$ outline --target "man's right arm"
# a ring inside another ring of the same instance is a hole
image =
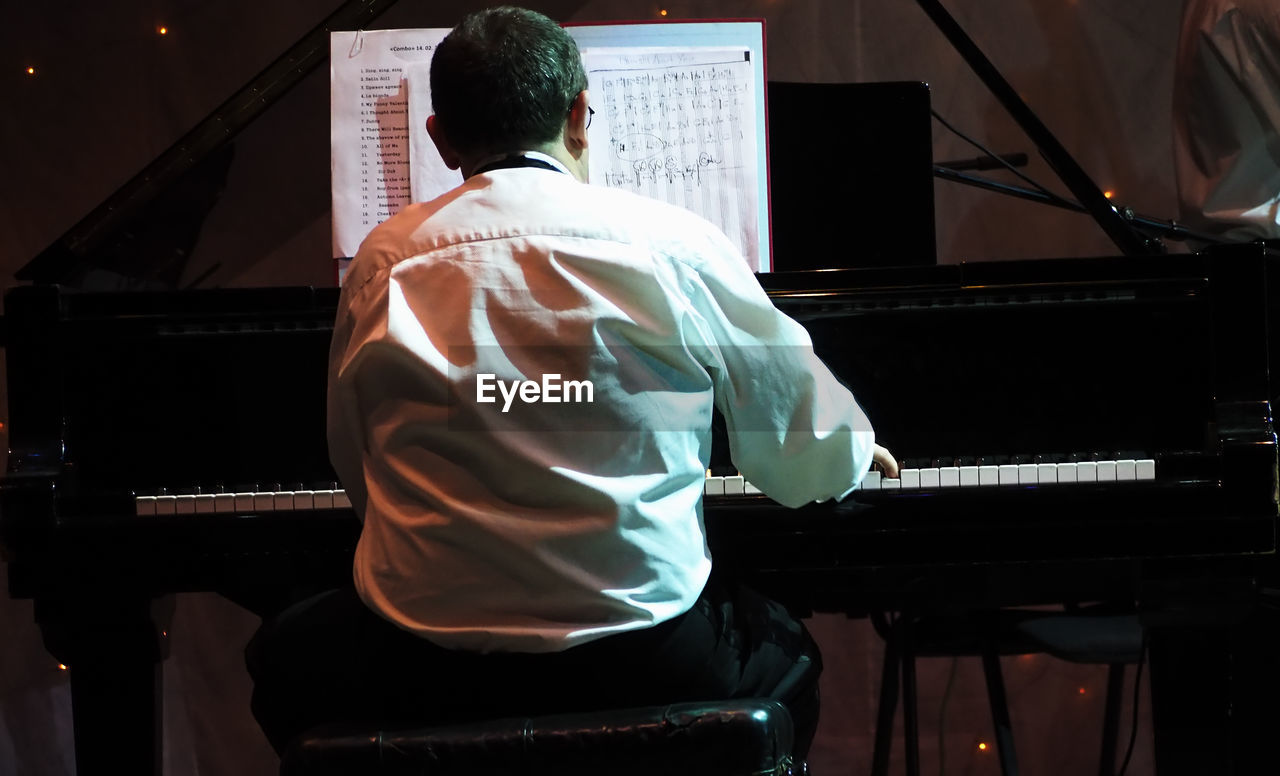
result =
[[[876,444],[871,424],[854,398],[815,354],[807,330],[774,306],[742,259],[732,252],[692,276],[691,296],[697,312],[695,323],[706,364],[715,382],[716,406],[725,417],[733,463],[746,478],[779,503],[795,507],[813,501],[843,498],[855,488],[875,460],[890,477],[897,475],[897,466],[888,450]]]

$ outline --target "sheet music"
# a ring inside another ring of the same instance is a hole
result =
[[[754,271],[760,268],[756,138],[763,117],[757,115],[750,50],[743,48],[643,48],[621,49],[584,49],[583,59],[588,72],[591,101],[596,113],[589,131],[591,183],[626,189],[687,208],[716,224],[735,242]]]
[[[347,31],[331,32],[331,153],[333,213],[333,257],[351,257],[371,229],[411,202],[408,94],[404,71],[413,62],[428,62],[448,29],[408,29],[400,30]]]
[[[592,25],[566,28],[583,47],[596,114],[591,129],[593,184],[627,187],[686,207],[716,223],[736,242],[753,269],[768,271],[767,196],[764,179],[763,28],[760,21]],[[424,128],[430,111],[429,61],[448,28],[331,32],[333,223],[333,257],[352,257],[370,230],[412,201],[428,201],[461,183],[460,174],[445,167]]]

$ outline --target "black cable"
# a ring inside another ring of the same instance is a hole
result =
[[[981,151],[986,155],[1000,162],[1003,167],[1033,188],[1048,197],[1061,203],[1068,203],[1068,200],[1049,190],[1017,169],[997,154],[978,141],[959,130],[944,118],[935,110],[931,109],[932,116],[951,132],[963,140]]]
[[[936,110],[931,109],[932,116],[951,132],[979,150],[1031,187],[1033,192],[1018,190],[1012,186],[985,179],[966,176],[960,172],[935,165],[935,175],[959,182],[1049,204],[1083,213],[1091,212],[1079,203],[1051,191],[1018,170],[1004,158],[958,129],[941,116]],[[1220,237],[1190,230],[1175,221],[1160,221],[1141,216],[1126,208],[1120,208],[1134,227],[1147,234],[1179,240],[1197,240],[1208,245],[1228,242]],[[1037,198],[1036,191],[1043,200]]]
[[[1131,728],[1130,738],[1127,749],[1117,776],[1124,776],[1130,763],[1135,746],[1139,721],[1140,691],[1143,668],[1147,659],[1147,651],[1148,647],[1146,634],[1144,633],[1135,679]]]

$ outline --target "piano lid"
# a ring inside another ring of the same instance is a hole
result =
[[[918,4],[1031,140],[1075,197],[1121,252],[1128,256],[1160,254],[1166,252],[1159,240],[1146,236],[1135,228],[1131,213],[1123,213],[1103,192],[1033,111],[946,9],[939,0],[916,0]]]
[[[214,208],[224,187],[235,184],[234,165],[270,163],[282,144],[310,143],[307,153],[320,154],[321,138],[309,129],[308,138],[278,137],[272,150],[246,154],[243,141],[233,145],[239,133],[299,84],[327,55],[327,32],[332,29],[362,27],[394,4],[394,0],[348,0],[276,60],[97,207],[15,273],[17,280],[100,288],[199,286],[212,278],[215,286],[246,262],[224,238],[213,260],[192,261],[200,234],[242,230],[241,222],[206,227],[207,218],[219,218]],[[1111,235],[1132,231],[1132,227],[1103,196],[1094,216]],[[440,18],[414,19],[412,24],[441,24],[478,3],[465,2],[446,11],[421,13]],[[569,19],[582,3],[560,1],[546,11]],[[1085,175],[1083,182],[1067,183],[1083,202],[1099,199],[1079,192],[1098,189]],[[1042,149],[1056,145],[1050,134],[1027,129]],[[304,228],[301,215],[295,215],[292,234],[267,238],[280,244]],[[240,213],[276,204],[261,194]],[[1127,253],[1144,252],[1140,235],[1121,246]],[[1035,117],[1024,104],[1016,117],[1024,126]],[[280,284],[306,282],[307,278],[281,277]],[[971,65],[981,54],[969,40]],[[327,159],[307,165],[327,172]],[[305,214],[320,228],[316,212]],[[991,87],[1008,105],[1008,97]]]
[[[232,142],[238,133],[289,92],[300,80],[328,58],[330,30],[362,28],[394,4],[396,0],[347,0],[107,199],[14,274],[18,280],[78,286],[103,273],[120,279],[125,287],[178,287],[202,225],[226,184],[234,152]]]

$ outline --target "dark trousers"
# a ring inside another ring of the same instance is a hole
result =
[[[473,653],[444,649],[395,626],[370,611],[351,588],[329,591],[300,602],[265,622],[247,646],[246,659],[254,685],[252,706],[255,717],[278,753],[295,736],[316,725],[335,721],[425,725],[448,724],[510,716],[528,716],[639,706],[752,697],[777,698],[788,707],[796,727],[796,759],[805,757],[817,726],[820,653],[805,627],[781,606],[743,587],[718,580],[714,577],[690,612],[652,628],[607,637],[555,653]]]

